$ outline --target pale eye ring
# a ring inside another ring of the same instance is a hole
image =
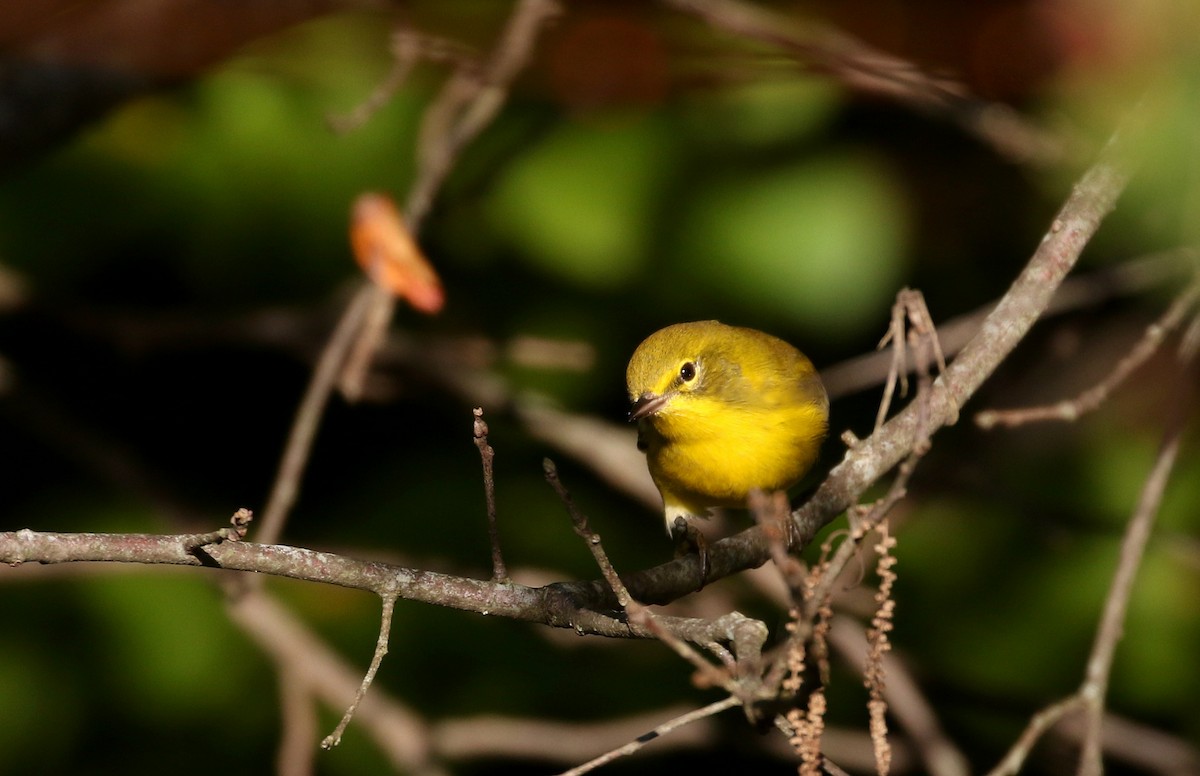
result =
[[[690,361],[687,361],[681,367],[679,373],[681,379],[685,382],[690,382],[694,380],[696,376],[696,367],[694,363]]]

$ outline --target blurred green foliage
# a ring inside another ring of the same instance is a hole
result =
[[[593,289],[614,289],[628,284],[649,259],[656,207],[662,195],[662,185],[678,167],[669,127],[664,122],[645,121],[612,128],[567,123],[541,139],[537,146],[514,160],[487,199],[490,227],[539,272]]]
[[[823,339],[850,339],[878,326],[878,310],[887,308],[902,277],[905,246],[901,200],[885,173],[859,155],[829,154],[822,158],[775,169],[765,174],[710,181],[683,221],[677,264],[689,266],[708,286],[727,290],[731,302],[748,312],[765,306]]]

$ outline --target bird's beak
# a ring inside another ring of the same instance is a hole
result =
[[[643,394],[633,402],[632,408],[627,419],[631,422],[635,421],[657,412],[667,403],[670,398],[670,394],[660,395],[648,392]]]

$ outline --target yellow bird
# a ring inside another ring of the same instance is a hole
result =
[[[710,507],[727,506],[745,507],[748,494],[754,489],[766,491],[785,490],[801,478],[814,463],[828,427],[828,397],[810,359],[785,341],[754,329],[730,326],[714,321],[677,323],[653,333],[638,346],[628,363],[626,381],[632,408],[628,418],[639,423],[638,447],[646,453],[649,472],[662,497],[667,530],[670,535],[676,518],[707,517]]]

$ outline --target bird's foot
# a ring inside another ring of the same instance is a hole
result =
[[[676,557],[681,557],[694,552],[698,557],[700,566],[699,581],[696,590],[698,591],[704,587],[710,571],[710,566],[707,540],[703,533],[698,530],[695,525],[682,516],[677,516],[673,522],[672,534],[676,542]]]

